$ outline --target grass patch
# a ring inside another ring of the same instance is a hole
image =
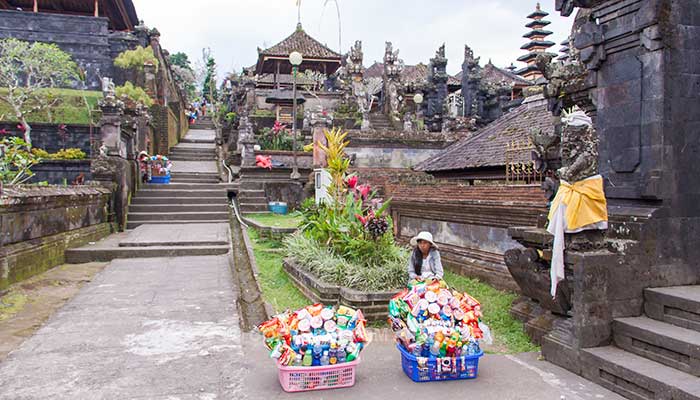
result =
[[[50,110],[44,110],[40,112],[31,113],[27,117],[29,123],[48,123],[79,124],[86,125],[90,123],[90,115],[84,101],[87,100],[88,105],[93,111],[92,115],[94,123],[99,120],[99,109],[96,104],[102,97],[102,91],[87,91],[68,89],[43,89],[52,96],[60,97],[59,103]],[[0,121],[13,122],[18,122],[10,106],[4,102],[0,102]],[[6,88],[0,88],[0,92],[7,92]]]
[[[246,214],[246,217],[260,224],[268,227],[285,228],[294,228],[298,227],[302,220],[302,216],[298,213],[295,212],[284,215],[269,213],[264,213]]]
[[[0,321],[5,320],[13,316],[21,311],[24,307],[28,300],[27,296],[23,293],[14,290],[10,290],[9,292],[0,298]]]
[[[512,303],[517,295],[513,293],[496,289],[476,279],[469,278],[446,271],[445,279],[451,288],[468,293],[482,303],[483,320],[491,329],[494,340],[493,349],[502,349],[508,353],[516,353],[538,351],[539,347],[530,342],[523,329],[522,323],[514,319],[509,312]]]
[[[261,238],[255,230],[249,229],[248,234],[253,246],[254,253],[259,272],[259,280],[265,301],[271,304],[276,312],[281,312],[287,309],[295,310],[307,306],[310,302],[294,285],[284,269],[282,263],[284,256],[282,243],[280,241]]]

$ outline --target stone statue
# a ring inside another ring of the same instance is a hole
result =
[[[413,130],[412,116],[411,114],[407,112],[404,116],[403,121],[403,131],[406,133],[412,132]]]
[[[543,94],[549,100],[548,108],[556,116],[560,115],[564,107],[571,106],[574,104],[566,104],[565,99],[561,94],[568,88],[573,88],[577,86],[583,86],[587,75],[586,68],[578,61],[573,53],[567,63],[552,63],[553,55],[549,54],[539,54],[536,59],[536,65],[548,81],[543,90]]]
[[[563,125],[561,137],[561,153],[562,167],[557,171],[560,178],[568,182],[576,182],[595,175],[598,173],[598,137],[592,125],[591,119],[577,106],[570,110],[563,112],[562,117]]]
[[[356,78],[361,78],[364,71],[363,62],[362,41],[357,40],[354,45],[350,50],[350,52],[347,58],[346,71],[351,77]]]
[[[383,76],[384,96],[384,111],[392,122],[399,122],[399,114],[401,99],[401,95],[399,91],[401,87],[401,75],[404,65],[403,60],[398,59],[399,50],[394,51],[391,42],[386,42],[384,61],[384,72]]]
[[[426,108],[425,112],[426,122],[426,126],[430,132],[441,132],[443,129],[442,125],[444,117],[447,113],[447,106],[448,90],[447,85],[448,75],[446,71],[447,60],[445,56],[445,45],[443,44],[436,52],[435,57],[430,60],[426,85]]]
[[[103,97],[109,97],[107,96],[114,97],[115,95],[115,86],[112,79],[108,77],[103,77],[102,80],[102,87]]]

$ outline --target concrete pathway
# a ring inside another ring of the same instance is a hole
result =
[[[236,296],[227,256],[134,259],[113,261],[60,310],[34,335],[0,365],[0,400],[43,399],[235,399],[242,385],[240,370],[242,355],[238,317],[235,302]]]
[[[401,368],[401,359],[389,330],[372,330],[372,342],[362,354],[362,359],[357,369],[356,385],[350,388],[292,394],[284,392],[278,382],[277,369],[261,342],[260,336],[256,338],[251,335],[252,344],[244,347],[244,366],[245,398],[253,399],[356,400],[414,399],[431,400],[465,399],[488,400],[624,400],[624,398],[566,370],[545,361],[539,361],[537,353],[526,353],[515,355],[486,355],[480,359],[478,377],[474,380],[416,383],[407,378]],[[247,334],[244,343],[248,343]]]

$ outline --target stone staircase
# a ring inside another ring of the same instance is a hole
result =
[[[613,323],[613,345],[582,350],[583,372],[585,377],[630,399],[639,400],[700,400],[700,286],[679,286],[663,288],[652,288],[644,290],[644,316],[638,317],[615,319]]]
[[[241,213],[244,214],[268,212],[267,203],[263,182],[245,179],[241,179],[240,186],[238,193],[238,201]]]
[[[218,173],[212,171],[216,171],[216,157],[213,131],[206,129],[194,129],[206,125],[206,120],[194,125],[185,137],[171,151],[170,158],[174,164],[170,184],[148,184],[136,193],[129,207],[127,229],[133,229],[143,224],[182,224],[205,223],[228,223],[229,218],[228,199],[228,190],[235,186],[219,183]]]
[[[388,117],[384,114],[380,112],[370,113],[369,117],[371,129],[381,131],[393,130],[394,128],[391,122]]]

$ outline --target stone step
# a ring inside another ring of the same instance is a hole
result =
[[[157,197],[161,198],[166,197],[193,197],[226,198],[227,196],[225,190],[175,190],[147,189],[141,189],[136,193],[135,198],[140,198]]]
[[[245,196],[247,197],[238,197],[239,201],[249,204],[267,204],[268,202],[266,197],[251,197]]]
[[[127,229],[134,229],[139,226],[147,224],[151,225],[156,224],[165,224],[169,225],[176,224],[191,224],[214,223],[229,223],[228,219],[223,219],[219,220],[205,220],[207,221],[199,220],[159,220],[137,221],[127,221]]]
[[[239,189],[238,193],[238,197],[240,198],[261,197],[265,197],[265,191],[263,190],[255,190],[243,189]]]
[[[240,208],[241,212],[245,213],[258,212],[268,211],[268,209],[267,204],[247,203],[240,203]]]
[[[240,185],[241,190],[263,190],[264,186],[263,182],[256,180],[252,180],[245,179],[241,180]]]
[[[131,204],[129,207],[129,213],[145,213],[172,212],[176,213],[189,212],[223,212],[227,213],[229,211],[229,207],[226,203],[218,204],[211,204],[207,203],[203,204],[198,204]]]
[[[694,376],[618,348],[613,346],[581,349],[581,357],[583,376],[592,381],[629,399],[638,400],[656,400],[669,399],[700,400],[700,379]]]
[[[229,184],[217,183],[185,183],[173,182],[169,184],[149,184],[144,188],[148,189],[167,190],[165,191],[174,190],[220,190],[223,192],[230,188],[233,188],[233,185]]]
[[[220,212],[199,212],[195,211],[193,212],[130,212],[128,215],[127,221],[139,222],[146,221],[164,221],[183,220],[194,221],[196,220],[201,221],[222,220],[228,218],[228,211]]]
[[[131,205],[173,205],[196,204],[204,204],[215,205],[221,204],[228,205],[228,197],[177,197],[179,196],[171,197],[140,197],[138,195],[132,198]]]
[[[682,286],[659,288],[653,288],[645,289],[644,294],[644,306],[646,315],[654,319],[667,322],[683,328],[690,329],[700,332],[700,285],[693,286]]]
[[[217,161],[215,155],[207,156],[203,156],[183,155],[178,155],[174,156],[171,156],[170,159],[172,162],[181,161]]]
[[[214,144],[216,140],[212,139],[206,139],[188,138],[186,137],[182,139],[181,138],[180,143],[205,143]]]
[[[670,324],[645,317],[634,317],[632,318],[621,318],[613,320],[613,334],[615,344],[620,348],[687,373],[700,376],[700,333]]]
[[[182,156],[216,156],[216,150],[210,150],[183,150],[175,148],[170,150],[170,156],[177,156],[175,155]]]
[[[107,262],[114,259],[127,258],[162,257],[198,256],[209,255],[222,255],[228,253],[230,245],[209,245],[207,246],[164,246],[142,247],[91,248],[82,247],[82,248],[67,249],[65,252],[66,263],[77,264],[92,262]]]
[[[172,178],[171,176],[171,183],[206,183],[213,184],[218,183],[220,182],[218,178],[216,179],[210,178],[212,179],[194,178],[195,179],[189,178]]]

